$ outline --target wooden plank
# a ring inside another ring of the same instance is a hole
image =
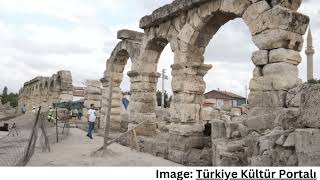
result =
[[[46,130],[45,125],[46,116],[44,116],[41,121],[41,125],[40,127],[44,136],[44,137],[46,148],[48,151],[49,152],[51,152],[50,144]]]
[[[130,144],[131,152],[134,148],[134,140],[133,129],[130,135],[131,135],[130,138],[131,136],[130,140]]]
[[[133,130],[133,138],[135,145],[137,151],[140,152],[140,147],[138,141],[136,131],[134,127]]]
[[[55,117],[56,121],[55,119],[56,123],[56,142],[58,143],[59,142],[59,138],[58,125],[58,111],[56,107],[56,119]]]
[[[121,139],[122,137],[129,134],[132,130],[131,128],[130,130],[126,131],[126,132],[121,134],[116,138],[110,141],[107,141],[106,146],[107,147]],[[149,121],[145,121],[143,122],[142,122],[136,126],[135,125],[134,129],[139,127],[145,123]],[[104,146],[100,147],[97,151],[99,151],[104,150]]]
[[[104,138],[103,151],[103,153],[101,154],[105,155],[106,151],[107,151],[109,135],[110,131],[110,124],[111,114],[112,98],[112,94],[113,88],[111,75],[110,74],[109,85],[109,94],[108,109],[108,113],[106,118],[106,122]],[[112,70],[112,65],[111,68]]]

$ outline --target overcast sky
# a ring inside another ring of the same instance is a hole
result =
[[[141,31],[138,27],[139,21],[142,16],[149,14],[157,7],[172,2],[172,0],[94,0],[90,1],[85,0],[0,0],[0,89],[7,85],[10,91],[16,92],[22,87],[23,83],[37,76],[50,76],[59,70],[71,70],[75,86],[80,86],[87,79],[100,79],[105,69],[105,62],[118,41],[116,37],[116,32],[121,29],[129,29]],[[250,59],[252,51],[256,49],[253,43],[248,29],[241,19],[228,22],[216,35],[211,41],[206,51],[204,63],[211,64],[215,67],[206,75],[207,91],[214,89],[228,90],[245,96],[245,87],[249,82],[254,67]],[[314,37],[314,45],[316,50],[315,63],[315,77],[320,78],[320,36],[320,0],[305,0],[299,11],[311,17],[311,25]],[[173,62],[173,54],[168,46],[162,54],[158,68],[159,73],[162,68],[167,68],[170,75],[170,66]],[[306,80],[306,65],[305,54],[302,52],[303,62],[299,67],[301,79]],[[129,90],[129,80],[126,75],[122,84],[123,90]],[[166,83],[166,89],[171,91],[170,78]],[[126,67],[127,72],[130,68],[130,62]]]

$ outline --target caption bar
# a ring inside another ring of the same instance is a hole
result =
[[[314,169],[306,170],[291,170],[281,169],[277,170],[265,169],[264,170],[251,168],[249,169],[244,169],[232,171],[227,171],[223,169],[196,169],[192,171],[166,171],[156,170],[156,176],[155,174],[157,180],[216,180],[317,180],[317,173]],[[236,169],[238,168],[233,168]]]

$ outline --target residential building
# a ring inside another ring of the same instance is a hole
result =
[[[85,87],[74,87],[73,90],[73,101],[75,101],[84,100],[85,92]]]
[[[244,104],[246,104],[246,98],[243,97],[239,95],[235,94],[231,92],[216,90],[212,90],[204,95],[205,97],[205,99],[204,106],[217,108],[228,107],[238,107]]]

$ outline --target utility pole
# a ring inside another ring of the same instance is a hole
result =
[[[161,76],[162,80],[162,101],[161,105],[163,109],[165,108],[164,103],[165,105],[165,86],[164,88],[165,84],[165,80],[168,80],[168,76],[166,74],[166,69],[163,69],[162,72],[162,76],[161,74],[162,78]]]

